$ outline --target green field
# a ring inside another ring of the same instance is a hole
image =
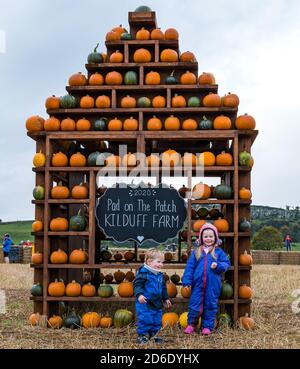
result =
[[[1,241],[5,233],[9,233],[11,236],[15,245],[19,244],[22,240],[26,241],[29,240],[33,242],[34,238],[31,234],[31,226],[33,221],[20,221],[16,222],[0,223],[0,233]]]

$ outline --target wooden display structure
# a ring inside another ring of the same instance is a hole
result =
[[[124,53],[124,63],[116,64],[87,64],[88,77],[97,71],[103,74],[115,70],[123,74],[130,70],[137,71],[139,78],[139,85],[103,86],[91,86],[67,87],[67,91],[77,98],[88,94],[94,97],[103,93],[110,96],[112,104],[110,109],[65,109],[51,110],[46,113],[61,119],[68,117],[75,119],[85,117],[92,120],[103,116],[110,118],[118,117],[123,120],[131,116],[136,117],[139,122],[138,131],[130,132],[93,131],[83,132],[51,132],[27,133],[36,143],[36,152],[43,151],[46,155],[46,164],[44,168],[33,168],[36,175],[36,185],[45,185],[45,200],[32,202],[35,206],[35,219],[43,219],[45,225],[44,232],[34,233],[36,250],[42,252],[44,257],[43,265],[34,265],[34,281],[43,284],[43,297],[31,297],[34,302],[34,311],[47,316],[58,311],[58,301],[85,302],[133,301],[134,298],[67,297],[55,298],[47,295],[47,285],[56,278],[63,278],[66,284],[75,278],[79,282],[83,270],[95,270],[95,283],[97,287],[100,268],[119,269],[138,269],[141,265],[140,260],[132,263],[102,262],[99,257],[100,245],[103,236],[97,227],[95,219],[96,191],[96,177],[99,167],[86,167],[82,168],[66,167],[61,168],[51,167],[52,154],[62,150],[66,141],[78,141],[91,144],[103,140],[109,143],[108,151],[115,153],[120,143],[128,144],[128,152],[140,152],[149,155],[153,152],[160,153],[170,148],[176,150],[182,155],[186,152],[198,152],[209,143],[213,144],[211,151],[218,155],[224,148],[231,152],[234,158],[234,165],[229,167],[204,167],[204,175],[222,179],[234,189],[234,198],[230,200],[187,200],[188,216],[187,251],[192,250],[192,240],[199,235],[192,231],[191,208],[200,205],[220,204],[231,226],[230,232],[221,235],[224,250],[230,254],[232,266],[226,274],[226,279],[234,284],[234,297],[230,300],[220,300],[220,304],[233,318],[234,322],[245,313],[250,313],[251,300],[238,299],[238,286],[244,283],[250,286],[250,275],[251,267],[238,266],[238,256],[246,250],[250,252],[250,233],[239,233],[238,223],[243,217],[250,218],[250,202],[239,200],[238,192],[241,187],[251,188],[251,169],[239,166],[238,153],[245,150],[251,153],[251,147],[257,135],[257,131],[226,130],[192,131],[163,131],[155,132],[146,130],[146,123],[149,118],[155,115],[163,120],[173,113],[182,120],[188,118],[198,118],[204,115],[212,119],[222,113],[231,118],[233,128],[237,115],[237,108],[171,108],[171,100],[175,93],[182,94],[187,98],[196,95],[202,100],[209,92],[217,93],[219,85],[144,85],[145,74],[151,70],[160,72],[162,82],[174,69],[176,78],[188,70],[198,75],[198,62],[160,63],[160,54],[163,49],[170,48],[179,52],[178,41],[156,40],[142,41],[134,40],[137,30],[143,27],[149,30],[156,28],[156,19],[155,12],[150,13],[129,13],[130,32],[133,40],[125,41],[106,42],[108,58],[116,49]],[[65,216],[68,220],[83,206],[87,207],[88,225],[86,232],[50,232],[48,228],[50,219],[59,216]],[[49,196],[53,182],[62,181],[70,189],[86,179],[89,184],[89,200],[53,200]],[[83,242],[87,245],[88,263],[84,265],[54,265],[49,262],[50,253],[58,248],[65,250],[69,256],[73,249],[82,247]],[[121,98],[128,94],[134,97],[164,95],[167,101],[167,107],[162,109],[146,108],[123,109],[119,107]],[[142,47],[151,51],[153,63],[133,63],[133,54],[136,49]],[[185,265],[181,260],[182,238],[179,234],[179,246],[178,261],[166,264],[165,269],[184,269]],[[195,174],[194,168],[190,168],[188,175],[188,187],[192,188],[192,179]],[[188,300],[178,297],[173,302],[183,302]],[[162,181],[160,168],[157,184]],[[148,175],[150,171],[146,167],[143,172]],[[176,174],[176,168],[171,174]]]

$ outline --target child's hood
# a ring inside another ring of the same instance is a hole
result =
[[[201,242],[204,230],[212,230],[214,232],[216,240],[216,246],[218,246],[222,244],[222,242],[219,237],[219,234],[217,229],[213,224],[209,223],[205,223],[200,230],[198,239],[199,245],[200,247],[202,243],[203,242]]]

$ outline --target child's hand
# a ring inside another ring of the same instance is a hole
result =
[[[164,304],[166,308],[171,308],[172,304],[170,300],[169,299],[165,301]]]
[[[217,267],[217,263],[215,262],[214,261],[211,265],[212,270],[213,269],[216,269]]]
[[[146,296],[140,295],[138,298],[139,303],[143,304],[147,303],[147,299],[144,297]]]

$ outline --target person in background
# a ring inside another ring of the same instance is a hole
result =
[[[3,249],[4,259],[4,263],[9,263],[9,256],[10,248],[13,243],[12,239],[11,239],[9,234],[7,232],[4,236],[3,241]]]
[[[291,248],[292,240],[289,234],[287,234],[284,240],[285,248],[286,246],[286,251],[291,251]]]

